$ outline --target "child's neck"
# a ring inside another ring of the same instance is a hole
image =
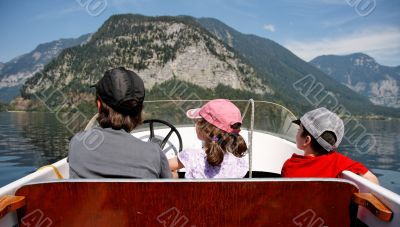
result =
[[[305,149],[304,152],[304,156],[309,156],[313,157],[317,156],[317,153],[315,152],[311,149]]]

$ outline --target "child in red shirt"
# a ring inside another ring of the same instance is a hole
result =
[[[349,158],[335,151],[342,139],[344,134],[344,125],[342,120],[335,114],[324,108],[318,108],[305,114],[299,119],[292,122],[300,126],[296,136],[296,142],[297,148],[304,151],[304,155],[293,154],[291,158],[284,163],[281,173],[283,177],[316,177],[339,178],[342,171],[347,170],[355,173],[379,185],[377,177],[367,169],[364,165]]]

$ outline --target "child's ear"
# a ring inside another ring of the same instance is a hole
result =
[[[99,112],[100,110],[101,102],[98,98],[97,100],[97,106]]]
[[[304,142],[304,145],[307,146],[311,144],[311,140],[312,140],[310,136],[306,136],[306,138]]]

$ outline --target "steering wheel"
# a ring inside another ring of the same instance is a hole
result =
[[[165,153],[166,153],[171,149],[173,149],[176,156],[177,153],[182,151],[182,139],[180,134],[178,130],[171,124],[165,121],[156,119],[151,119],[143,121],[143,125],[148,124],[149,124],[150,134],[148,137],[146,136],[138,139],[144,139],[148,138],[148,141],[154,142],[154,143],[158,144],[163,151]],[[168,126],[170,129],[166,137],[156,136],[154,133],[154,122],[162,124]],[[85,128],[84,130],[88,130],[96,125],[97,125],[97,121],[98,113],[96,113],[88,123]],[[176,133],[179,143],[179,147],[178,151],[176,149],[174,145],[169,141],[168,141],[174,131]],[[169,148],[165,149],[164,148],[167,143],[171,145],[170,146]]]
[[[153,142],[159,145],[162,150],[166,153],[170,149],[164,150],[164,148],[167,143],[167,142],[173,146],[173,144],[168,141],[172,134],[175,133],[178,139],[179,143],[179,147],[178,152],[182,152],[182,139],[180,134],[176,127],[169,123],[165,121],[157,119],[148,119],[143,122],[143,125],[148,124],[149,124],[149,129],[150,133],[148,141]],[[167,135],[163,138],[154,134],[154,123],[159,123],[169,127],[171,129],[170,130]]]

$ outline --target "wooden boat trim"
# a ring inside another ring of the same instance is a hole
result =
[[[4,217],[7,213],[15,211],[20,208],[26,205],[26,201],[24,196],[16,196],[10,195],[6,195],[0,198],[0,219]]]
[[[371,211],[372,215],[373,214],[381,220],[388,222],[391,221],[391,220],[393,216],[393,212],[373,195],[370,193],[354,193],[353,197],[353,201],[357,204],[366,208]]]

